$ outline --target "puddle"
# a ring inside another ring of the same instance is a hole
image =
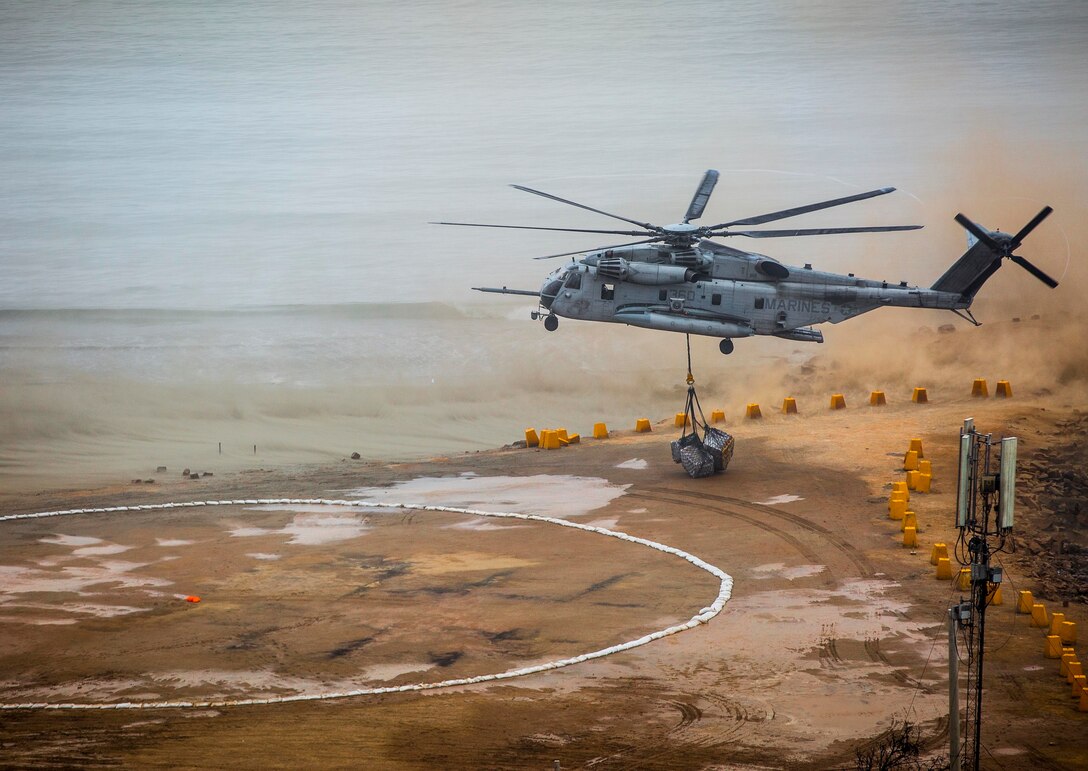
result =
[[[775,505],[804,500],[804,498],[800,496],[789,494],[781,494],[763,501],[753,502],[759,505]]]
[[[297,516],[294,521],[279,532],[293,536],[287,543],[299,545],[318,545],[354,539],[363,535],[371,529],[365,520],[360,520],[350,516],[325,516],[314,514]]]
[[[190,545],[194,543],[192,540],[156,538],[157,545],[161,547],[172,547]]]
[[[479,509],[486,511],[527,513],[562,518],[580,516],[607,505],[616,498],[623,495],[629,485],[613,485],[603,478],[562,475],[535,475],[526,477],[496,476],[421,477],[382,488],[360,488],[350,491],[350,495],[375,502],[434,505]]]
[[[253,559],[269,561],[279,560],[282,556],[277,554],[263,553],[249,553],[245,555]]]
[[[758,580],[779,577],[791,580],[813,576],[825,571],[827,566],[812,564],[787,567],[784,563],[770,563],[750,568],[756,575],[752,576]]]
[[[73,536],[60,534],[56,534],[52,537],[39,539],[39,542],[44,543],[76,547],[81,546],[88,546],[94,544],[102,543],[102,539],[94,537],[82,536]]]
[[[363,670],[361,674],[361,679],[376,681],[389,681],[406,674],[425,671],[435,668],[435,664],[428,662],[417,662],[415,663],[393,663],[372,665]]]
[[[71,554],[81,557],[104,556],[121,553],[132,548],[132,547],[119,544],[108,544],[100,546],[88,546],[75,549]]]
[[[445,529],[456,529],[472,531],[494,531],[516,529],[524,528],[527,525],[511,524],[501,524],[493,520],[480,517],[446,526]]]
[[[165,586],[171,584],[168,580],[146,576],[134,575],[128,572],[131,568],[142,567],[142,563],[117,562],[91,567],[66,567],[59,571],[46,571],[28,567],[4,565],[0,567],[0,598],[32,592],[65,592],[79,594],[84,593],[91,587],[103,584],[111,584],[121,588]]]
[[[616,468],[641,470],[646,469],[649,464],[645,459],[634,458],[616,465]]]

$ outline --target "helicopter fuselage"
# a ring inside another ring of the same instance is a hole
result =
[[[554,315],[575,319],[610,322],[669,331],[728,338],[768,335],[803,341],[822,342],[822,334],[809,326],[825,322],[837,323],[883,306],[961,309],[971,304],[958,292],[946,292],[814,270],[808,264],[801,268],[786,266],[770,258],[705,241],[686,250],[665,247],[643,246],[612,249],[590,254],[579,263],[572,262],[552,272],[545,281],[540,293],[541,305]]]

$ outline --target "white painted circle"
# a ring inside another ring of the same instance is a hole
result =
[[[0,703],[0,710],[33,709],[62,710],[157,709],[227,707],[339,699],[351,697],[430,690],[504,680],[561,668],[635,648],[708,622],[722,611],[731,594],[733,578],[720,569],[683,550],[621,532],[540,515],[414,504],[395,504],[367,501],[316,499],[239,499],[235,500],[169,503],[82,509],[0,516],[0,522],[74,515],[214,506],[247,505],[321,505],[379,509],[405,509],[454,513],[485,517],[518,519],[542,522],[592,532],[648,547],[683,559],[719,579],[720,587],[716,599],[686,622],[663,629],[623,643],[587,653],[525,668],[508,670],[500,673],[434,682],[367,688],[325,693],[305,693],[289,696],[254,699],[236,699],[212,701],[160,701],[105,703]]]

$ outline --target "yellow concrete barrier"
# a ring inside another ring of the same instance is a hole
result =
[[[1000,584],[990,584],[988,588],[987,599],[987,605],[1003,605],[1003,599]]]
[[[609,432],[606,423],[599,422],[594,424],[593,429],[593,437],[597,439],[609,438]]]
[[[930,563],[933,565],[937,565],[940,558],[948,558],[947,545],[944,543],[934,543],[931,550]]]
[[[830,409],[834,410],[843,409],[846,407],[845,399],[843,394],[832,394],[830,402]]]
[[[1064,645],[1075,645],[1077,641],[1076,622],[1070,621],[1064,621],[1059,629],[1058,633],[1061,638]]]
[[[1064,612],[1059,611],[1051,614],[1048,630],[1048,634],[1055,635],[1059,635],[1060,631],[1061,625],[1065,620]]]
[[[1034,603],[1032,607],[1031,616],[1031,625],[1035,627],[1045,628],[1049,628],[1048,616],[1044,605],[1040,603]]]
[[[914,387],[912,395],[912,402],[920,404],[927,403],[928,401],[928,396],[926,387]]]
[[[903,519],[907,510],[907,502],[904,498],[894,497],[889,502],[889,518],[898,521]]]
[[[725,414],[723,410],[717,409],[712,411],[711,418],[711,422],[714,423],[724,422],[725,418]]]
[[[922,455],[919,455],[919,469],[918,469],[921,474],[928,474],[932,476],[932,463],[930,460],[922,459]]]
[[[674,425],[677,427],[684,427],[690,424],[690,420],[688,415],[685,411],[684,413],[676,413],[674,421]]]
[[[883,391],[872,391],[869,398],[869,402],[870,406],[884,406],[887,404],[885,392]]]
[[[1083,712],[1088,712],[1088,689],[1085,689],[1081,694],[1079,703],[1078,707],[1078,711]]]
[[[971,587],[971,568],[962,566],[957,577],[957,588],[961,591],[968,591]]]
[[[1032,592],[1028,590],[1020,590],[1018,596],[1018,600],[1016,609],[1016,613],[1021,614],[1031,614],[1034,602]]]
[[[539,444],[539,438],[535,428],[527,428],[525,431],[525,439],[527,447],[537,447]]]
[[[916,482],[916,488],[917,492],[927,494],[931,492],[932,475],[919,472]]]
[[[923,450],[921,438],[911,438],[909,444],[908,451],[915,451],[919,460],[923,459],[925,456]]]
[[[783,399],[782,412],[784,414],[797,414],[798,412],[796,400],[794,397],[787,397]]]
[[[1072,698],[1076,699],[1080,698],[1085,691],[1086,686],[1088,686],[1087,677],[1083,674],[1074,676],[1072,683],[1072,692],[1071,694]]]
[[[553,449],[559,449],[561,445],[558,432],[554,430],[542,430],[540,438],[540,446],[544,449],[550,450]]]
[[[987,381],[983,378],[977,378],[973,381],[971,393],[972,397],[980,397],[984,398],[988,397],[988,390]]]
[[[1074,652],[1067,648],[1063,648],[1059,670],[1059,677],[1066,678],[1068,674],[1068,665],[1070,662],[1078,660]]]
[[[914,511],[908,510],[904,514],[901,526],[901,530],[904,530],[908,527],[912,527],[917,531],[918,528],[916,515]]]
[[[568,440],[570,444],[580,444],[580,434],[576,433],[568,435]]]
[[[1078,660],[1069,662],[1067,666],[1067,682],[1073,683],[1075,677],[1084,675],[1082,663]]]
[[[908,490],[918,491],[918,480],[920,476],[920,472],[916,470],[911,470],[906,472],[906,479]]]
[[[936,578],[939,580],[950,580],[952,577],[951,561],[947,558],[939,558],[936,568]]]
[[[561,442],[565,442],[569,441],[567,430],[564,428],[557,428],[556,431]]]
[[[899,492],[903,493],[906,500],[909,500],[910,497],[908,488],[906,482],[902,480],[899,480],[892,483],[892,492]]]
[[[910,450],[905,454],[903,468],[907,471],[917,471],[919,466],[919,457],[917,451]],[[908,489],[910,488],[909,481],[908,483]]]
[[[917,548],[917,533],[916,528],[912,526],[909,526],[903,529],[903,547]]]
[[[759,419],[762,417],[760,407],[758,403],[750,403],[746,405],[745,419]]]
[[[651,432],[652,430],[650,422],[647,418],[639,418],[636,422],[635,431],[641,433],[647,432]]]
[[[1012,397],[1012,391],[1011,384],[1006,380],[999,380],[996,389],[995,396],[1002,398],[1008,398]]]
[[[1055,635],[1049,635],[1045,638],[1044,647],[1044,654],[1046,658],[1055,659],[1061,659],[1062,657],[1060,638]]]

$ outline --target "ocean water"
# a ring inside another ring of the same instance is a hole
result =
[[[1047,202],[1057,213],[1024,246],[1024,253],[1064,282],[1052,295],[1011,266],[987,285],[982,303],[1024,312],[1072,304],[1086,271],[1072,255],[1086,222],[1088,5],[1078,1],[989,3],[621,2],[580,3],[458,2],[12,2],[0,8],[0,478],[24,479],[50,469],[139,477],[160,461],[223,468],[222,441],[237,464],[324,461],[358,450],[371,458],[400,458],[476,449],[516,439],[526,425],[668,414],[685,366],[681,336],[567,322],[552,336],[528,320],[531,302],[471,293],[478,284],[536,289],[551,266],[530,257],[598,245],[589,235],[442,227],[428,221],[457,220],[566,227],[609,227],[612,221],[508,188],[518,182],[635,218],[665,223],[679,219],[704,168],[723,171],[706,216],[722,221],[891,184],[898,194],[808,216],[797,225],[925,224],[913,233],[740,243],[793,263],[927,285],[963,250],[963,235],[951,216],[960,209],[991,227],[1016,230]],[[708,341],[695,341],[696,362],[714,383],[757,382],[760,368],[793,366],[809,354],[792,343],[744,341],[726,362]],[[946,320],[923,311],[908,323],[933,324]]]

